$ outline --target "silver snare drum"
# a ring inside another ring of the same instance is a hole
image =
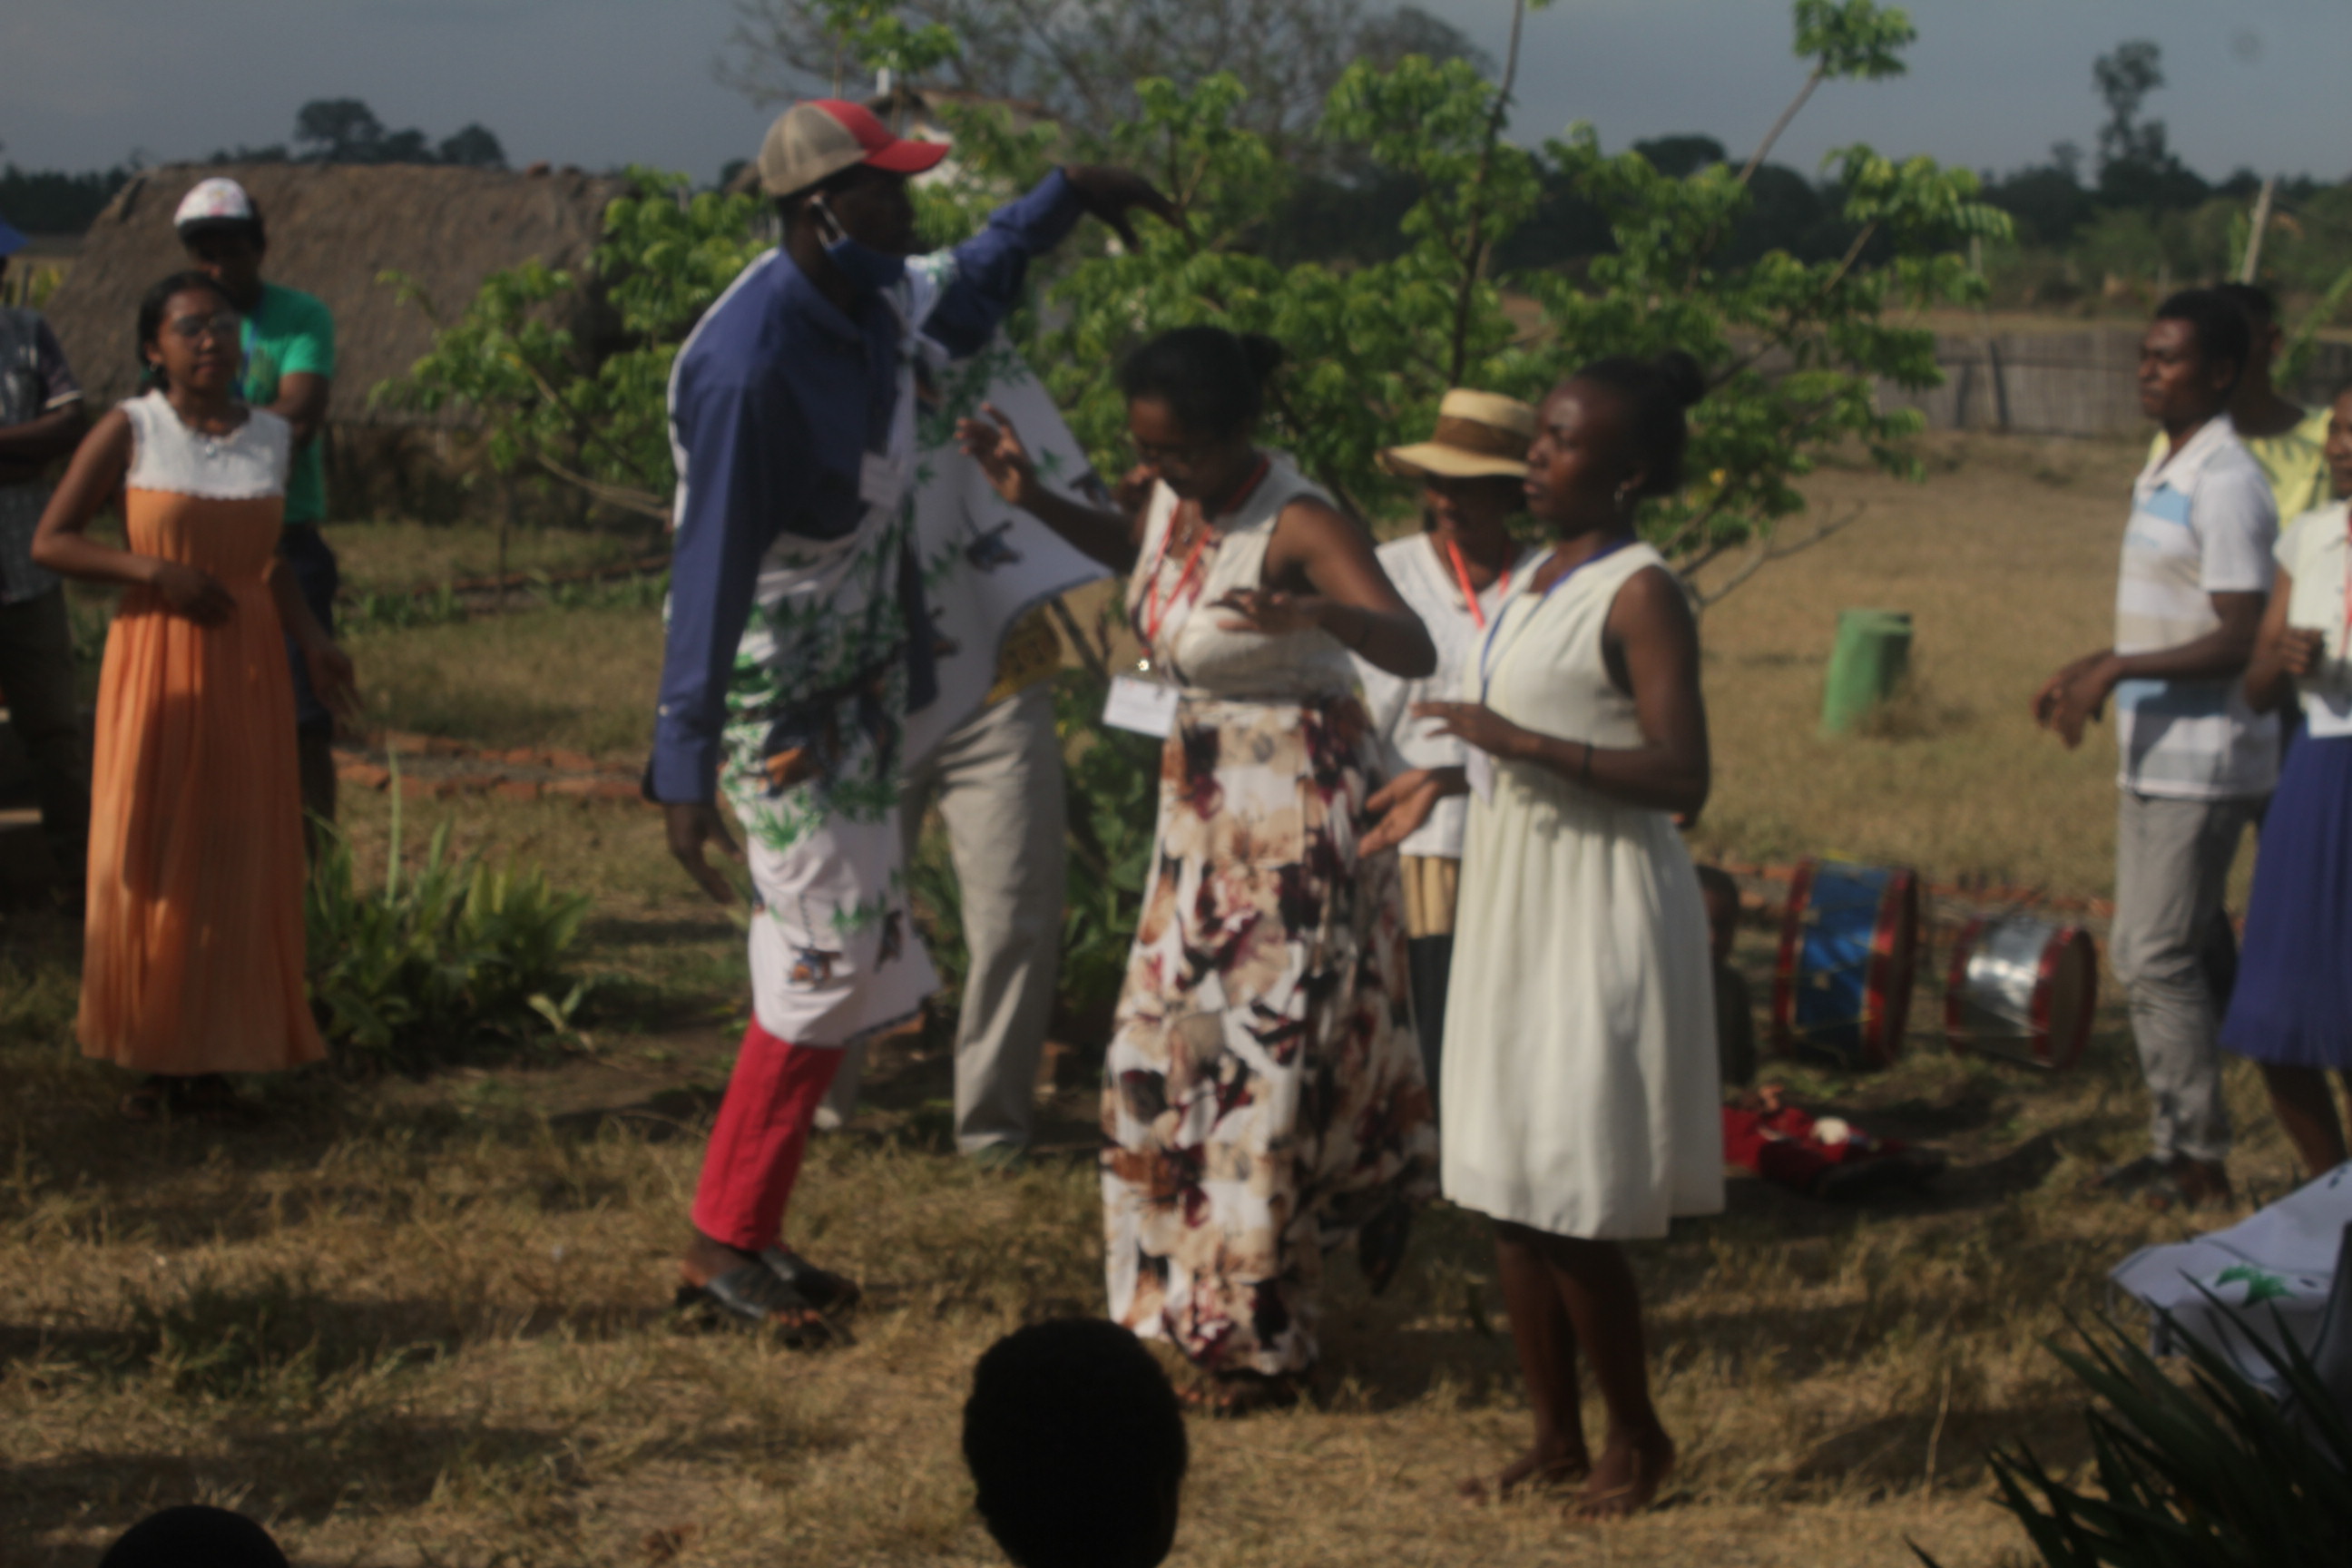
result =
[[[2097,962],[2092,940],[2081,927],[2059,925],[2021,914],[1969,922],[1954,947],[1947,980],[1946,1028],[1950,1049],[1960,1054],[1976,1052],[2049,1070],[2063,1070],[2077,1062],[2087,1041],[2096,1005]]]

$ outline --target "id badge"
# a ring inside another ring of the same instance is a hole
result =
[[[1496,770],[1493,755],[1473,746],[1468,748],[1465,764],[1466,781],[1479,800],[1490,806],[1493,802],[1496,781]]]
[[[1133,671],[1113,677],[1102,716],[1104,724],[1164,740],[1171,733],[1181,696],[1180,689],[1158,671],[1149,660],[1139,661]]]
[[[869,507],[887,509],[896,506],[904,490],[899,469],[887,455],[868,452],[862,457],[859,489],[860,500]]]

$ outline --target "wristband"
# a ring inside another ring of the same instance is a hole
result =
[[[1580,768],[1579,784],[1580,787],[1590,787],[1591,781],[1591,769],[1593,754],[1593,745],[1588,741],[1584,745],[1584,752]]]

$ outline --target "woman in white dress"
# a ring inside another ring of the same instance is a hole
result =
[[[1422,486],[1423,531],[1385,542],[1375,552],[1398,593],[1427,627],[1439,657],[1435,673],[1416,679],[1399,677],[1360,657],[1357,671],[1367,715],[1388,752],[1391,777],[1412,769],[1460,766],[1467,749],[1437,721],[1414,714],[1413,704],[1458,693],[1491,620],[1543,551],[1514,537],[1511,524],[1525,510],[1526,455],[1536,427],[1537,411],[1527,404],[1489,393],[1457,388],[1444,395],[1432,438],[1383,452],[1382,467]],[[1415,1018],[1430,1088],[1437,1092],[1467,802],[1450,796],[1398,847]]]
[[[1699,886],[1674,822],[1702,808],[1710,783],[1695,617],[1665,561],[1633,531],[1638,502],[1676,489],[1685,437],[1684,411],[1701,391],[1696,364],[1678,353],[1656,363],[1604,359],[1563,383],[1544,404],[1526,482],[1530,512],[1555,531],[1559,542],[1493,624],[1463,700],[1419,706],[1474,748],[1469,766],[1402,776],[1373,802],[1391,809],[1365,850],[1400,841],[1444,793],[1472,791],[1446,1031],[1442,1131],[1444,1194],[1496,1218],[1501,1281],[1537,1427],[1531,1450],[1477,1489],[1586,1481],[1578,1509],[1591,1518],[1629,1513],[1653,1501],[1676,1452],[1650,1402],[1637,1289],[1621,1243],[1665,1236],[1671,1219],[1722,1207],[1720,1127],[1707,929]],[[1608,1433],[1595,1460],[1580,1429],[1576,1359],[1580,1350],[1607,1405]]]

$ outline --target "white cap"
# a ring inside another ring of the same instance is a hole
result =
[[[185,195],[176,210],[173,220],[175,228],[184,229],[193,226],[217,223],[251,223],[256,214],[249,195],[236,181],[224,177],[211,177],[201,181]]]

